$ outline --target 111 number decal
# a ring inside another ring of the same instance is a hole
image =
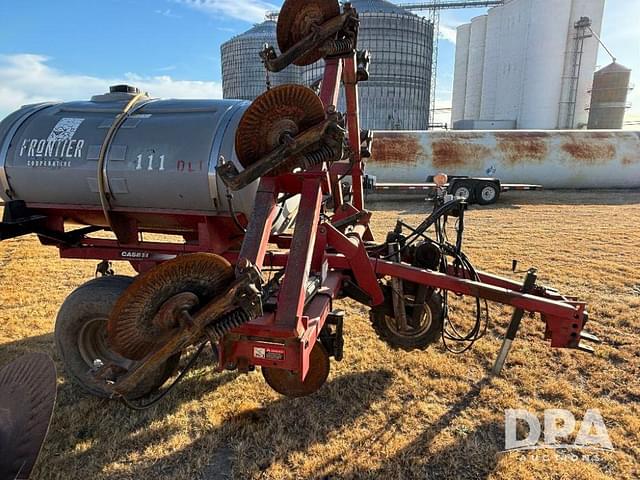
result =
[[[147,165],[146,170],[150,171],[154,170],[154,154],[152,154],[147,157],[148,161]],[[143,170],[143,156],[141,153],[137,158],[136,170]],[[164,162],[165,164],[165,155],[159,155],[160,163],[158,170],[163,172],[165,169]]]

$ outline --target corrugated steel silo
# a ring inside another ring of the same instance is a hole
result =
[[[624,116],[628,107],[627,98],[630,85],[631,70],[615,62],[594,73],[593,86],[591,97],[591,104],[589,112],[588,129],[619,129],[623,128],[624,120]]]
[[[276,22],[267,20],[222,44],[221,51],[223,98],[228,99],[234,99],[253,100],[266,90],[266,71],[260,59],[259,54],[265,43],[272,45],[277,49],[276,32]],[[291,65],[281,72],[268,74],[272,86],[290,83],[300,83],[302,78],[302,68]]]
[[[469,51],[469,59],[467,69],[467,75],[464,118],[470,120],[476,120],[480,119],[480,114],[482,97],[483,75],[485,53],[486,41],[487,19],[486,14],[472,19],[471,24]]]
[[[359,15],[360,23],[358,42],[359,49],[368,49],[371,53],[370,77],[368,81],[359,83],[360,117],[363,128],[394,130],[403,129],[418,130],[427,128],[429,121],[430,91],[433,39],[433,25],[427,19],[415,15],[387,1],[381,0],[351,0]],[[305,68],[304,83],[310,85],[319,79],[322,74],[323,62],[321,61]],[[344,98],[337,107],[344,111]]]
[[[467,73],[467,69],[469,57],[469,45],[471,29],[471,24],[467,23],[459,26],[457,29],[456,38],[455,61],[452,98],[452,109],[451,124],[464,119],[466,89]]]

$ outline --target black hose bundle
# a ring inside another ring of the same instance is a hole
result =
[[[485,335],[488,328],[489,319],[488,304],[486,300],[484,301],[485,307],[485,318],[483,323],[482,317],[481,298],[475,297],[476,310],[474,325],[465,333],[460,333],[460,329],[452,322],[449,316],[449,300],[447,291],[442,292],[444,308],[444,323],[442,333],[443,344],[448,352],[459,354],[464,353],[472,347],[474,343]],[[475,281],[481,280],[474,267],[466,255],[456,249],[449,249],[446,253],[454,257],[454,268],[457,274],[463,272],[463,278],[467,277]],[[459,344],[465,344],[460,348],[454,348],[447,341]],[[443,258],[445,269],[449,269],[446,263],[446,258]],[[448,244],[443,247],[452,247]]]
[[[398,222],[398,228],[407,227],[412,231],[403,241],[401,248],[393,253],[382,258],[387,259],[399,254],[421,239],[436,244],[443,254],[440,261],[440,271],[447,274],[450,266],[447,257],[453,257],[453,266],[456,275],[476,281],[480,281],[479,275],[470,260],[461,250],[464,227],[464,200],[458,198],[445,202],[441,197],[437,197],[432,213],[415,229],[409,227],[402,222]],[[443,344],[448,352],[459,354],[463,353],[470,349],[476,341],[483,337],[488,329],[489,317],[488,303],[484,300],[485,308],[485,314],[483,322],[481,299],[475,296],[476,311],[474,325],[465,333],[449,319],[449,300],[447,290],[442,290],[441,295],[443,299],[444,321],[442,333]],[[457,237],[455,245],[449,242],[446,229],[447,217],[455,211],[459,215],[456,224]],[[436,237],[434,241],[424,234],[431,226],[435,226]],[[464,344],[461,348],[452,347],[451,343]],[[382,246],[388,249],[388,243]],[[399,233],[397,228],[395,233]]]

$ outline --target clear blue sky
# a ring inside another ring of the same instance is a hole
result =
[[[234,35],[242,32],[261,19],[263,10],[278,8],[283,1],[239,0],[37,0],[21,1],[3,0],[0,4],[0,118],[23,103],[51,99],[64,100],[82,98],[104,90],[111,82],[128,80],[145,88],[153,95],[187,97],[220,97],[220,44]],[[603,38],[624,64],[640,72],[640,35],[637,25],[640,14],[640,0],[607,0]],[[449,103],[453,69],[455,27],[484,12],[484,8],[443,12],[441,24],[443,37],[440,42],[438,103],[444,107]],[[640,114],[640,93],[639,88],[634,94],[635,105],[632,115]],[[607,58],[602,55],[600,63],[608,63]]]

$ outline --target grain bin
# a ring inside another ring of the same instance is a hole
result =
[[[629,105],[627,101],[628,94],[630,87],[631,70],[615,62],[595,72],[589,114],[588,129],[619,129],[623,128],[624,120],[624,116]]]
[[[498,65],[501,60],[500,56],[502,28],[502,19],[503,9],[491,9],[487,17],[485,46],[482,81],[482,97],[480,113],[479,119],[497,119],[495,111],[498,93],[497,87],[498,83],[498,79],[502,73],[499,70]]]
[[[467,23],[459,26],[457,29],[456,38],[455,61],[452,98],[452,113],[451,122],[452,124],[465,118],[465,103],[466,91],[467,71],[469,56],[469,44],[471,29],[471,24]]]
[[[276,22],[267,20],[222,44],[221,51],[223,98],[233,99],[252,100],[261,94],[266,90],[267,73],[258,54],[266,43],[273,45],[277,52],[276,29]],[[272,86],[294,83],[301,83],[302,68],[291,65],[279,73],[269,73],[269,80]]]
[[[488,16],[475,18],[470,24],[471,34],[468,39],[460,35],[455,50],[461,49],[461,58],[468,52],[467,65],[456,60],[453,99],[463,96],[467,99],[463,119],[484,120],[515,121],[519,129],[560,129],[577,128],[586,125],[586,107],[598,50],[598,41],[579,28],[581,20],[588,19],[594,32],[600,34],[605,0],[512,0],[489,10]],[[460,109],[453,103],[452,122],[460,120]],[[461,80],[466,75],[466,83]]]
[[[469,45],[469,53],[467,69],[467,75],[465,101],[464,119],[475,120],[479,120],[480,116],[482,97],[483,74],[486,45],[487,15],[474,17],[471,22]]]
[[[497,42],[492,41],[488,44],[489,48],[498,48],[497,54],[485,53],[489,60],[484,66],[490,76],[489,70],[498,72],[494,86],[489,82],[489,89],[495,88],[495,91],[489,90],[489,94],[483,101],[482,110],[495,112],[493,117],[483,117],[483,119],[512,120],[517,122],[521,103],[521,89],[525,66],[523,59],[523,53],[526,49],[527,38],[523,33],[523,16],[520,11],[521,7],[519,2],[510,2],[501,7],[497,7],[489,10],[490,23],[497,22],[499,30]],[[496,104],[492,107],[489,103],[492,98]]]
[[[372,56],[369,81],[358,84],[359,92],[361,126],[368,129],[428,129],[429,117],[432,53],[433,49],[433,24],[426,19],[415,15],[389,2],[382,0],[352,0],[352,4],[358,12],[360,19],[360,26],[358,42],[359,48],[369,50]],[[309,86],[321,78],[324,63],[321,61],[305,68],[303,82]],[[337,107],[344,112],[344,99]]]

